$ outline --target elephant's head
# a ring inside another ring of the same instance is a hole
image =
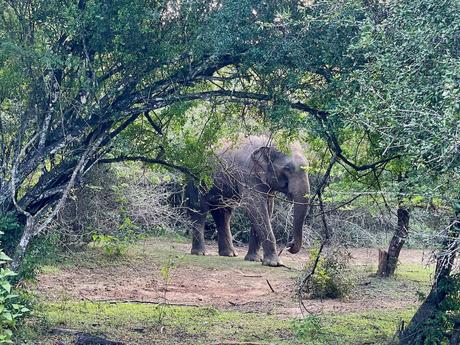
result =
[[[294,204],[293,231],[293,240],[289,245],[289,252],[296,253],[301,249],[302,241],[302,229],[309,206],[307,195],[310,193],[310,188],[308,176],[305,170],[307,163],[300,146],[295,144],[291,146],[291,154],[287,155],[279,151],[272,147],[261,147],[252,153],[252,159],[260,177],[264,183],[268,184],[271,190],[284,193]]]

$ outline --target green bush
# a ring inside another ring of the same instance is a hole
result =
[[[302,292],[307,293],[310,298],[326,299],[329,298],[341,298],[346,296],[354,286],[355,278],[349,267],[350,255],[343,250],[338,250],[332,251],[328,251],[319,258],[315,271],[308,279],[301,279],[305,282],[301,288]],[[303,278],[311,272],[319,254],[319,250],[311,250],[310,257]]]
[[[9,212],[7,213],[0,213],[0,232],[2,232],[2,236],[3,244],[2,248],[6,253],[11,254],[19,241],[21,233],[21,227],[17,220],[15,215]]]
[[[123,222],[118,226],[118,230],[114,231],[112,235],[93,232],[92,237],[92,245],[103,250],[106,255],[113,256],[122,256],[126,251],[130,243],[133,243],[146,236],[140,232],[138,226],[132,222],[132,221],[127,215],[123,220]]]
[[[30,312],[29,308],[23,305],[20,300],[19,295],[15,294],[10,282],[11,277],[13,277],[17,274],[4,266],[11,260],[0,248],[0,344],[13,343],[13,337],[18,325],[25,315]],[[0,232],[0,237],[4,233]]]
[[[320,340],[325,342],[327,338],[327,333],[324,329],[324,327],[319,317],[315,315],[309,315],[300,321],[296,320],[293,324],[293,329],[297,337],[301,339],[316,340]]]
[[[101,248],[106,255],[113,256],[122,256],[126,251],[127,247],[127,243],[124,239],[111,235],[107,235],[94,233],[92,237],[93,242],[92,243],[94,247]]]
[[[64,247],[63,247],[60,233],[52,232],[47,232],[34,238],[31,242],[19,269],[18,274],[15,280],[25,280],[34,281],[39,273],[39,268],[44,265],[50,264],[54,264],[64,257]]]

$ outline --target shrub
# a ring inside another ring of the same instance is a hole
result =
[[[334,298],[341,298],[346,296],[351,290],[354,285],[355,279],[349,267],[350,255],[342,249],[328,250],[318,259],[316,268],[314,273],[307,279],[304,278],[312,272],[313,266],[317,259],[319,252],[317,249],[310,252],[310,257],[303,276],[303,286],[300,287],[302,293],[307,293],[310,298],[317,298],[321,299]]]
[[[10,282],[11,277],[17,275],[9,269],[4,266],[11,260],[0,248],[0,344],[13,343],[13,335],[16,330],[19,323],[30,310],[21,303],[19,296],[15,294]],[[4,233],[0,232],[0,237]]]
[[[21,227],[17,220],[15,215],[9,212],[7,213],[0,213],[0,232],[2,232],[3,245],[2,248],[5,252],[11,254],[19,240],[20,236],[20,231]]]
[[[25,256],[18,271],[18,275],[14,278],[14,281],[24,280],[33,281],[35,280],[39,272],[39,268],[44,265],[50,264],[54,264],[62,258],[63,250],[61,238],[59,233],[48,231],[37,237],[32,240]]]
[[[303,339],[310,340],[314,339],[315,340],[326,340],[327,334],[324,329],[323,325],[319,317],[315,315],[309,315],[300,321],[296,320],[293,324],[293,329],[298,338]]]
[[[93,242],[91,243],[96,247],[102,249],[106,255],[113,256],[120,256],[124,254],[127,248],[128,242],[122,238],[110,235],[99,234],[95,233],[92,237]]]
[[[167,202],[173,192],[168,190],[162,182],[170,176],[149,170],[143,171],[139,165],[118,165],[109,167],[99,167],[92,171],[85,181],[85,185],[77,190],[74,196],[67,204],[54,225],[54,229],[61,234],[62,241],[69,245],[80,246],[92,242],[110,252],[122,254],[123,250],[122,245],[137,237],[148,234],[161,235],[168,231],[182,232],[191,224],[181,208],[174,208]]]

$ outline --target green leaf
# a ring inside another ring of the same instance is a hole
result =
[[[13,322],[13,317],[11,313],[9,312],[4,312],[2,315],[3,318],[11,322],[12,320]]]
[[[0,261],[10,261],[13,260],[2,251],[0,251]]]
[[[2,281],[1,283],[0,281],[0,286],[6,291],[9,293],[11,292],[11,284],[7,281]]]

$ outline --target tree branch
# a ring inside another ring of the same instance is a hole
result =
[[[138,161],[151,164],[158,164],[170,168],[177,170],[191,177],[196,180],[198,180],[198,176],[188,169],[188,168],[171,163],[168,162],[161,159],[157,159],[140,156],[118,156],[120,157],[110,158],[101,159],[97,162],[102,163],[112,163],[128,161]]]

